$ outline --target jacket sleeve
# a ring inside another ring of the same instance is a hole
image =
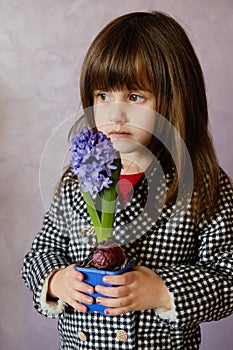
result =
[[[67,255],[67,251],[69,242],[68,227],[68,212],[65,206],[64,186],[60,191],[55,194],[54,198],[49,211],[45,215],[41,231],[35,238],[30,251],[27,254],[24,259],[22,270],[22,278],[28,288],[32,291],[33,295],[34,306],[39,312],[48,317],[55,317],[63,310],[64,304],[61,300],[47,301],[47,293],[48,279],[55,270],[67,267],[71,263]]]
[[[211,220],[201,222],[198,227],[198,261],[193,265],[186,265],[172,266],[158,269],[157,273],[161,276],[174,298],[174,304],[176,315],[176,319],[175,323],[180,327],[184,327],[192,325],[196,325],[202,322],[216,320],[229,316],[233,311],[233,237],[232,233],[233,223],[233,195],[232,186],[225,174],[221,175],[221,195],[218,210]],[[168,318],[166,321],[171,322]]]

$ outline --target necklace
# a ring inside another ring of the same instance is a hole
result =
[[[134,174],[138,173],[145,172],[153,160],[154,155],[150,152],[143,152],[145,153],[136,154],[136,155],[132,161],[131,157],[128,158],[127,159],[125,154],[122,155],[122,160],[123,168],[121,172],[122,175],[127,175]]]
[[[125,175],[129,174],[133,174],[142,172],[142,170],[138,163],[136,163],[136,159],[130,161],[126,159],[122,159],[123,167],[121,174]]]

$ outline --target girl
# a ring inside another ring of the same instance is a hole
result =
[[[123,165],[122,178],[131,183],[131,191],[120,188],[120,203],[117,207],[114,233],[115,239],[124,244],[127,254],[137,260],[137,266],[131,271],[121,275],[104,277],[105,283],[117,285],[113,287],[96,286],[96,290],[103,295],[96,301],[106,306],[106,316],[96,313],[89,313],[87,305],[93,303],[93,298],[85,293],[94,293],[94,288],[83,282],[83,275],[74,269],[74,263],[88,256],[92,235],[85,236],[86,230],[91,224],[78,182],[70,169],[64,174],[49,211],[45,216],[42,228],[25,259],[22,272],[23,279],[32,292],[36,309],[47,317],[59,317],[60,349],[173,349],[200,349],[200,322],[215,320],[231,315],[233,308],[232,204],[233,200],[232,184],[226,175],[219,167],[208,130],[208,115],[204,82],[201,68],[187,35],[177,22],[167,15],[159,12],[127,14],[115,19],[101,31],[90,46],[83,64],[80,83],[82,103],[86,111],[84,118],[86,125],[100,129],[110,137],[121,154]],[[187,152],[181,147],[173,127],[185,142]],[[193,175],[186,169],[190,158],[192,163]],[[192,185],[191,201],[186,203]],[[182,187],[182,201],[177,202]],[[146,206],[148,197],[154,199]]]

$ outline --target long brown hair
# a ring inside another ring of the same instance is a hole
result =
[[[172,18],[166,14],[159,12],[133,12],[117,18],[104,27],[91,44],[83,63],[80,80],[80,91],[83,107],[90,112],[93,105],[93,93],[95,89],[108,90],[126,89],[131,90],[137,88],[153,92],[155,96],[156,112],[163,116],[174,126],[185,143],[191,159],[194,173],[194,193],[192,206],[194,215],[198,219],[204,211],[207,218],[213,214],[218,198],[219,166],[208,129],[208,112],[204,80],[202,70],[198,59],[187,35],[182,27]],[[155,146],[153,150],[156,156],[162,153],[161,159],[165,172],[171,171],[171,160],[164,146],[154,141]],[[175,176],[166,197],[168,201],[173,201],[177,193],[180,179]],[[174,139],[177,156],[177,165],[184,170],[185,166],[183,155],[178,145]],[[93,113],[88,113],[87,117],[90,125],[94,125]],[[208,187],[205,183],[208,174]]]

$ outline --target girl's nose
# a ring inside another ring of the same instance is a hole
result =
[[[126,123],[127,121],[127,104],[122,102],[115,102],[111,104],[110,113],[110,120],[111,122],[120,123]]]

